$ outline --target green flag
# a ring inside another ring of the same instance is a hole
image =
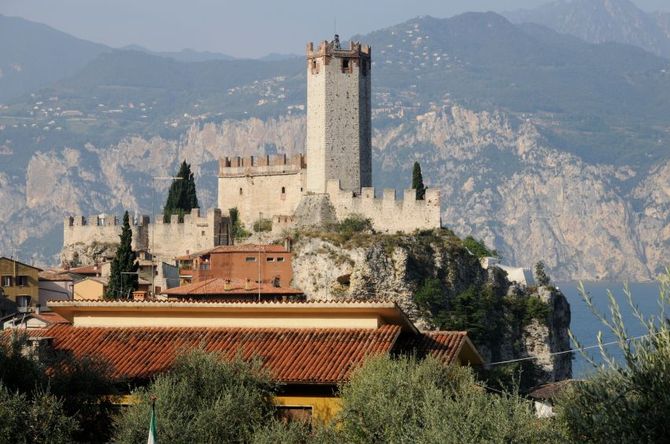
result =
[[[156,401],[152,402],[151,413],[150,424],[149,429],[149,433],[148,437],[147,444],[157,444],[156,423],[155,406],[155,402]]]

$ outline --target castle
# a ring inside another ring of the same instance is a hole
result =
[[[331,42],[323,41],[316,51],[312,42],[307,45],[306,63],[307,77],[307,119],[306,154],[289,158],[285,156],[237,157],[220,159],[218,188],[218,207],[222,209],[237,208],[242,222],[249,226],[261,218],[273,220],[273,232],[296,226],[314,225],[341,220],[353,214],[370,219],[375,230],[386,232],[406,232],[440,227],[440,197],[438,189],[427,189],[424,200],[417,200],[415,189],[405,189],[402,201],[398,200],[394,189],[384,189],[381,199],[376,196],[372,183],[371,102],[371,47],[350,41],[349,48],[342,48],[337,37]]]
[[[159,257],[174,257],[185,253],[231,243],[229,209],[237,208],[240,221],[249,228],[260,219],[272,219],[272,231],[278,234],[289,228],[321,225],[340,221],[352,215],[368,218],[377,231],[394,233],[441,227],[439,189],[427,189],[423,200],[417,200],[415,189],[405,189],[401,200],[397,199],[395,189],[384,189],[380,198],[372,186],[371,99],[371,47],[350,41],[348,48],[342,48],[337,35],[334,40],[321,42],[316,51],[312,42],[307,45],[306,63],[307,79],[307,129],[305,155],[287,156],[226,157],[220,160],[218,183],[218,208],[201,217],[199,212],[186,216],[181,224],[175,218],[170,224],[150,223],[148,216],[141,216],[133,225],[134,247],[139,250],[150,250]],[[64,218],[64,250],[78,244],[117,242],[121,227],[115,219],[107,220],[94,216],[87,219],[81,216]]]

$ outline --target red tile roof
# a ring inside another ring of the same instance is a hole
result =
[[[259,293],[259,284],[255,282],[250,282],[247,284],[245,280],[239,279],[228,280],[223,278],[213,278],[162,291],[162,293],[171,296],[200,296],[235,295],[254,295]],[[267,283],[260,283],[260,294],[285,295],[299,295],[304,293],[300,290],[288,287],[276,287]]]
[[[180,260],[186,260],[205,255],[215,253],[242,252],[252,252],[257,253],[258,251],[270,253],[289,253],[283,245],[269,244],[241,244],[239,245],[224,245],[205,250],[199,251],[176,258]]]
[[[89,266],[84,266],[73,268],[68,269],[67,272],[70,273],[82,275],[99,275],[102,271],[102,265],[87,265]]]
[[[145,379],[169,369],[179,352],[201,346],[207,352],[221,352],[225,358],[233,358],[239,351],[245,359],[258,357],[278,382],[291,383],[334,384],[346,380],[352,369],[361,364],[367,356],[383,353],[390,353],[401,330],[400,326],[386,325],[378,329],[301,329],[197,328],[119,328],[75,327],[68,325],[56,325],[50,328],[31,331],[30,337],[52,337],[55,350],[69,351],[76,357],[95,355],[110,362],[113,377],[119,380],[128,379]]]
[[[412,334],[403,334],[399,339],[396,351],[403,354],[413,354],[420,358],[431,356],[436,358],[446,364],[455,363],[460,353],[464,346],[470,346],[475,355],[481,360],[481,358],[471,344],[467,336],[467,332],[461,331],[434,331],[430,332],[424,332],[418,335]],[[482,362],[473,362],[477,364]]]

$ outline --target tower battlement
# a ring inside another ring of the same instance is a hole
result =
[[[320,42],[317,51],[314,50],[314,42],[308,42],[306,49],[307,60],[320,57],[329,56],[355,58],[371,58],[371,46],[363,44],[359,42],[350,41],[348,48],[339,47],[339,43],[336,40],[329,42],[325,40]]]
[[[305,156],[302,154],[298,154],[291,156],[282,155],[270,155],[239,157],[241,156],[220,158],[219,167],[219,177],[240,177],[252,175],[277,174],[294,174],[306,168]]]

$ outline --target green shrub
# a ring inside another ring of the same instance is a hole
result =
[[[259,232],[268,232],[272,231],[272,219],[263,218],[255,221],[253,225],[253,231],[258,233]]]
[[[485,244],[483,240],[477,240],[471,236],[467,236],[463,241],[463,245],[475,256],[478,258],[489,257],[498,257],[498,252],[495,250],[490,250]]]
[[[270,421],[274,410],[271,399],[274,388],[267,373],[261,371],[259,362],[248,363],[239,359],[223,361],[218,354],[211,354],[196,350],[177,358],[175,365],[170,372],[160,375],[147,387],[137,390],[134,394],[139,398],[140,402],[128,408],[117,420],[115,442],[126,443],[146,442],[146,437],[152,396],[156,397],[157,432],[159,441],[172,443],[215,442],[249,442],[254,435],[254,431]]]

